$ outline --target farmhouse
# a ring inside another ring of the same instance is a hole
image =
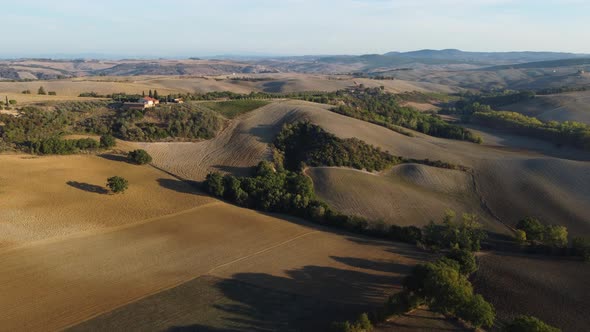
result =
[[[138,102],[141,103],[143,103],[145,109],[146,108],[150,108],[155,106],[159,104],[159,100],[155,99],[151,97],[141,97]]]

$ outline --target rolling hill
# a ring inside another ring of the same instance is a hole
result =
[[[584,91],[582,92],[575,92],[551,95],[538,95],[533,99],[527,101],[500,107],[503,109],[509,110],[538,118],[544,121],[557,121],[561,122],[568,121],[575,121],[590,124],[590,91]]]

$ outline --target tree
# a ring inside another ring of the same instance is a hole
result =
[[[214,172],[208,174],[203,184],[205,191],[216,197],[223,197],[225,188],[223,181],[223,177],[219,172]]]
[[[128,181],[125,179],[121,177],[117,176],[114,176],[107,179],[107,186],[112,192],[116,194],[119,193],[123,193],[127,188],[128,190]]]
[[[515,232],[515,239],[520,245],[526,244],[527,239],[527,235],[525,231],[520,229],[517,229]]]
[[[145,91],[142,91],[142,97],[145,97]]]
[[[511,322],[506,325],[504,329],[505,332],[560,332],[561,330],[555,327],[549,325],[545,323],[536,317],[522,315],[517,317]]]
[[[543,241],[543,236],[545,232],[545,227],[537,218],[531,217],[526,217],[517,223],[516,228],[525,232],[528,240],[531,241],[539,241],[539,242]]]
[[[241,183],[239,179],[234,176],[230,175],[226,175],[223,179],[224,190],[223,197],[228,200],[235,202],[240,205],[244,204],[248,198],[248,194],[241,188]]]
[[[454,248],[465,249],[471,251],[477,251],[480,249],[481,241],[485,239],[487,235],[478,221],[478,216],[471,214],[463,214],[462,222],[455,222],[456,213],[452,210],[448,210],[443,218],[442,224],[436,224],[432,222],[424,228],[424,240],[426,244],[438,248]]]
[[[108,149],[113,147],[116,145],[116,141],[114,137],[112,135],[108,134],[106,135],[102,135],[100,138],[100,147],[104,149]]]
[[[16,105],[17,103],[17,101],[12,99],[10,101],[9,99],[9,104],[12,105]]]
[[[153,97],[153,94],[151,89],[150,88],[148,96],[151,98]]]
[[[458,316],[464,320],[470,322],[474,327],[478,328],[483,326],[487,327],[491,327],[494,323],[495,317],[495,310],[492,304],[488,303],[481,295],[475,294],[463,305],[461,307],[458,312]]]
[[[137,150],[130,151],[128,154],[128,158],[130,161],[139,165],[143,165],[151,162],[152,161],[152,157],[145,150],[141,149],[137,149]]]
[[[477,271],[477,265],[476,260],[474,255],[471,251],[464,249],[453,248],[446,256],[446,257],[456,261],[459,263],[461,273],[467,276]]]
[[[47,94],[44,88],[43,87],[42,85],[38,90],[38,95],[45,95]]]
[[[567,240],[568,235],[567,228],[563,226],[555,225],[550,225],[546,227],[544,235],[544,244],[554,247],[566,247],[568,243],[568,238]]]
[[[5,97],[6,99],[5,106],[7,106],[8,108],[9,104],[9,100],[7,96]]]
[[[572,246],[576,255],[581,256],[584,260],[585,261],[590,261],[590,239],[586,238],[578,237],[572,240]]]
[[[157,90],[154,90],[153,97],[155,99],[159,99],[159,96]]]

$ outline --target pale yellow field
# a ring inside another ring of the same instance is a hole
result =
[[[37,157],[26,155],[0,155],[0,243],[0,247],[5,247],[24,244],[34,241],[63,236],[79,232],[123,225],[173,213],[213,201],[208,197],[185,192],[192,189],[172,177],[147,166],[138,166],[129,164],[123,161],[114,161],[91,155]],[[105,195],[107,178],[115,175],[122,176],[130,181],[129,191],[121,195]]]

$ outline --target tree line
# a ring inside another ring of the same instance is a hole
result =
[[[528,136],[546,140],[559,145],[568,145],[587,150],[590,149],[590,126],[583,123],[572,121],[559,122],[555,121],[544,122],[534,117],[526,116],[516,112],[500,111],[476,111],[471,116],[470,121],[477,124],[485,126],[505,130],[520,135]]]
[[[405,128],[414,130],[431,136],[468,141],[478,143],[482,143],[482,139],[465,128],[446,122],[436,115],[429,114],[418,111],[410,107],[405,107],[400,105],[400,97],[389,93],[384,92],[379,88],[368,88],[363,90],[357,90],[349,92],[343,92],[341,96],[342,103],[339,106],[332,109],[334,112],[352,117],[383,126],[393,130],[399,131],[400,126]],[[408,134],[402,130],[401,133]]]

